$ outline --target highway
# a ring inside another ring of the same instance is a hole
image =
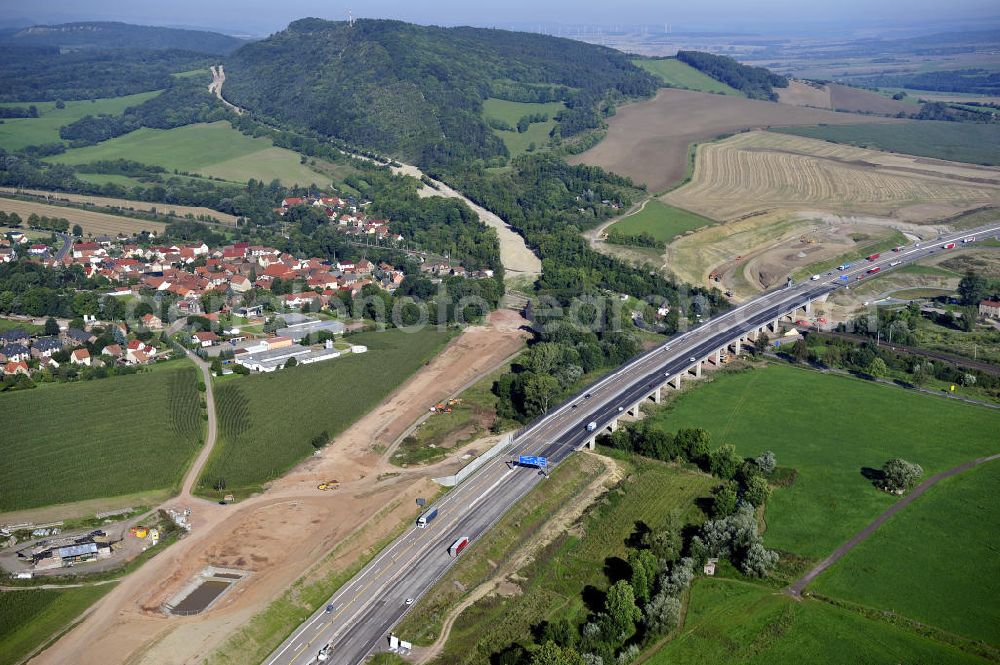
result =
[[[390,630],[410,609],[407,599],[419,599],[447,570],[454,560],[447,551],[451,544],[463,535],[472,539],[467,551],[509,508],[545,478],[537,469],[509,464],[518,454],[546,456],[552,468],[594,436],[585,427],[593,420],[600,430],[666,381],[745,333],[763,326],[807,302],[871,277],[868,271],[877,266],[882,274],[897,267],[942,251],[945,244],[1000,233],[1000,223],[903,247],[871,262],[863,259],[847,270],[826,272],[818,279],[771,291],[674,338],[634,359],[534,423],[514,440],[510,447],[434,504],[440,515],[425,528],[410,527],[331,598],[327,607],[321,607],[304,622],[264,661],[266,665],[306,665],[317,662],[319,651],[329,644],[328,662],[343,665],[359,664],[371,651],[387,649]]]

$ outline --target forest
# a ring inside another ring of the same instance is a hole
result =
[[[617,100],[654,94],[657,80],[634,65],[620,52],[571,40],[498,30],[429,27],[384,20],[359,20],[351,27],[344,23],[305,18],[263,41],[247,44],[226,59],[226,96],[233,102],[279,124],[312,130],[389,153],[425,166],[506,155],[506,148],[481,117],[482,101],[489,96],[507,93],[519,100],[551,100],[557,94],[568,106],[559,119],[564,137],[601,125],[600,107]]]
[[[80,22],[55,25],[35,26],[23,30],[8,32],[0,37],[0,44],[22,47],[53,47],[66,50],[103,49],[136,49],[159,50],[175,49],[207,54],[224,55],[244,44],[244,40],[218,33],[206,31],[127,24],[119,22]]]
[[[55,46],[17,46],[0,42],[0,102],[71,100],[104,98],[122,96],[167,88],[173,81],[172,73],[181,71],[207,67],[210,61],[205,55],[187,51],[138,49],[61,51]]]
[[[682,51],[677,52],[677,59],[713,78],[739,90],[751,98],[776,101],[777,95],[772,88],[783,88],[788,86],[787,78],[773,73],[765,68],[744,65],[729,57],[696,51]]]

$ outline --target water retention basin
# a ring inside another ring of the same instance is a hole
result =
[[[179,593],[162,607],[163,611],[168,614],[183,616],[198,614],[207,610],[228,590],[248,574],[243,571],[210,567],[204,570],[197,576]]]

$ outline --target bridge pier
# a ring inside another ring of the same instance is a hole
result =
[[[713,365],[717,366],[721,365],[722,360],[721,359],[722,353],[722,349],[718,349],[711,355],[711,361]]]
[[[734,355],[738,356],[741,352],[741,348],[742,338],[737,338],[733,343],[734,351]]]
[[[681,389],[681,380],[684,373],[685,372],[681,372],[671,379],[668,380],[667,385],[672,387],[677,390]]]
[[[596,446],[596,437],[591,437],[584,443],[584,447],[590,450],[594,450]]]
[[[812,309],[811,305],[812,301],[807,301],[804,306],[803,308],[805,313],[807,314],[811,314],[812,310]]]
[[[660,403],[662,399],[662,393],[661,395],[662,386],[659,386],[647,397],[655,403]]]
[[[613,419],[605,429],[613,434],[618,428],[618,419]]]
[[[696,378],[700,378],[702,374],[702,362],[700,361],[694,365],[694,369],[693,371]]]

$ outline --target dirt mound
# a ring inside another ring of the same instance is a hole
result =
[[[725,134],[756,128],[803,125],[869,123],[889,120],[729,96],[723,96],[677,89],[663,89],[651,100],[621,107],[609,121],[607,136],[593,148],[569,159],[574,164],[584,163],[599,166],[647,185],[651,191],[662,191],[683,178],[688,158],[688,145]]]

